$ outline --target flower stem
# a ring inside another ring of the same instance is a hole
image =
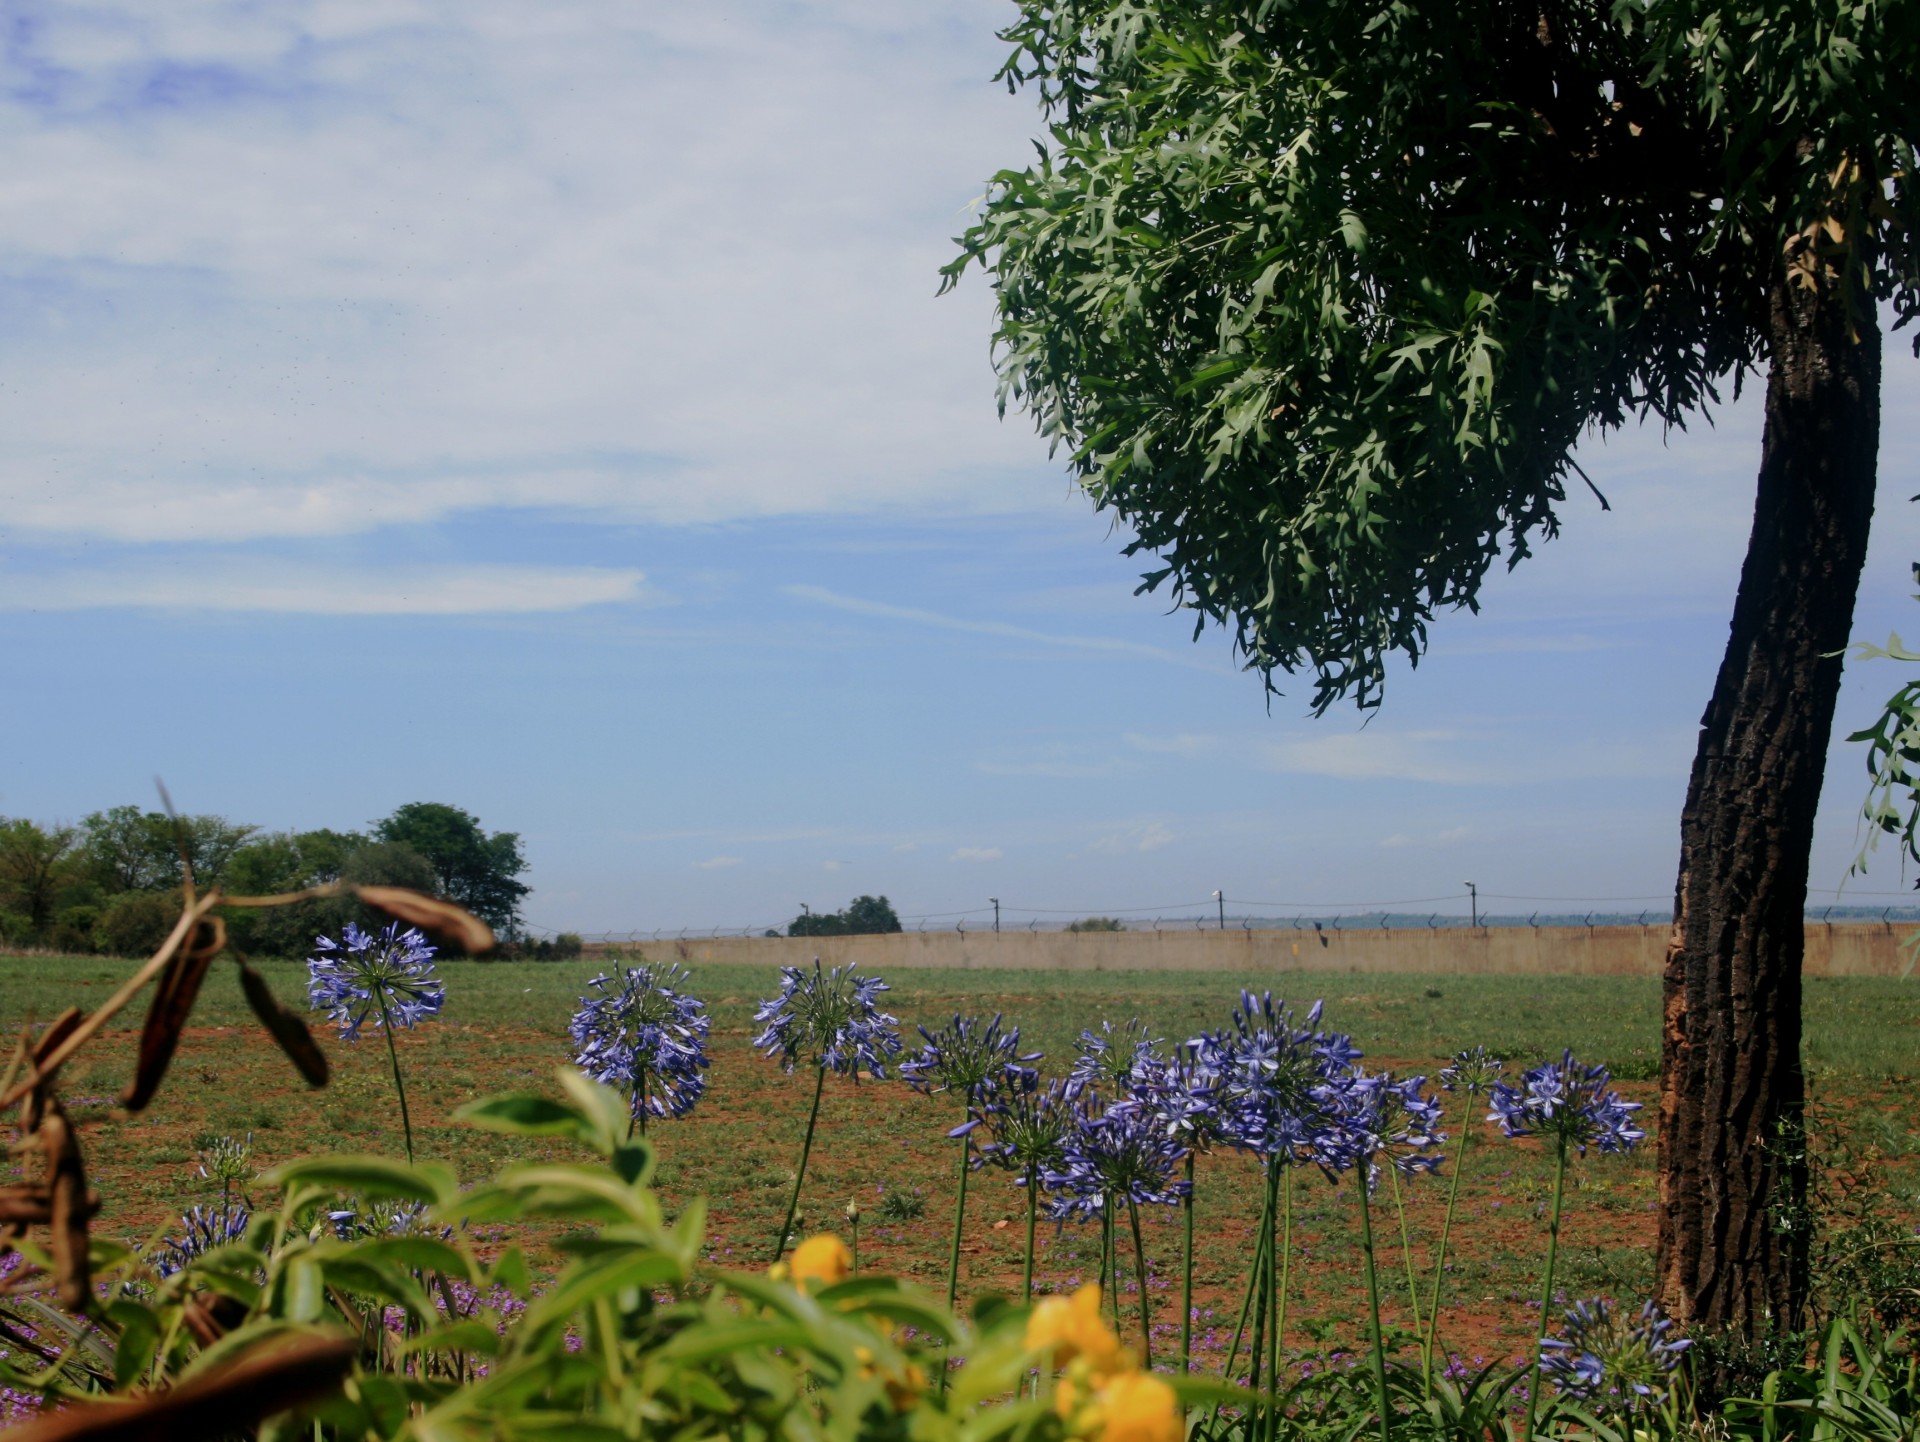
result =
[[[1390,1442],[1390,1412],[1387,1397],[1379,1291],[1375,1262],[1375,1249],[1368,1192],[1367,1161],[1363,1159],[1356,1169],[1355,1184],[1358,1195],[1361,1223],[1364,1278],[1369,1300],[1372,1362],[1382,1442]]]
[[[778,1262],[783,1254],[796,1212],[815,1131],[827,1069],[823,1064],[817,1068],[816,1087],[804,1136],[802,1153],[785,1219],[777,1236],[773,1261]]]
[[[961,1161],[954,1223],[951,1241],[947,1301],[947,1310],[952,1313],[956,1305],[958,1272],[960,1263],[964,1216],[970,1167],[971,1134],[962,1137]]]
[[[1114,1217],[1111,1199],[1103,1200],[1102,1221],[1102,1265],[1103,1283],[1107,1288],[1115,1334],[1119,1333],[1121,1328],[1116,1250],[1114,1244]]]
[[[407,1158],[410,1166],[415,1158],[409,1111],[400,1067],[398,1062],[389,1009],[385,994],[376,987],[382,1018],[382,1029],[388,1045],[392,1072],[395,1082],[403,1123],[403,1129]]]
[[[1262,1215],[1262,1238],[1255,1264],[1257,1292],[1254,1308],[1254,1328],[1250,1350],[1249,1389],[1256,1391],[1261,1389],[1270,1331],[1273,1283],[1273,1230],[1278,1209],[1277,1185],[1279,1174],[1278,1157],[1268,1157],[1265,1171],[1265,1196]]]
[[[1270,1242],[1271,1220],[1271,1193],[1264,1197],[1260,1224],[1256,1233],[1254,1255],[1247,1288],[1222,1375],[1224,1381],[1231,1383],[1240,1348],[1256,1294],[1257,1284]],[[1220,1404],[1217,1400],[1209,1413],[1208,1428],[1210,1434],[1212,1425],[1218,1418]]]
[[[1470,1147],[1473,1128],[1473,1103],[1470,1095],[1468,1110],[1463,1123],[1460,1149],[1455,1160],[1437,1253],[1423,1349],[1424,1392],[1431,1397],[1434,1349],[1448,1246],[1462,1174]]]
[[[1534,1438],[1541,1365],[1541,1344],[1546,1338],[1549,1316],[1553,1301],[1554,1280],[1567,1164],[1567,1141],[1563,1134],[1556,1138],[1555,1173],[1549,1225],[1549,1245],[1543,1285],[1539,1336],[1534,1346],[1530,1374],[1524,1442],[1531,1442]]]
[[[1142,1234],[1135,1200],[1129,1195],[1127,1202],[1128,1215],[1135,1248],[1139,1300],[1143,1366],[1150,1371],[1152,1363],[1151,1352],[1150,1312],[1147,1282],[1147,1271]]]
[[[638,1071],[630,1116],[628,1136],[630,1140],[633,1135],[636,1125],[640,1136],[645,1137],[647,1129],[647,1071],[643,1065]]]
[[[1027,1186],[1027,1221],[1023,1284],[1023,1304],[1030,1306],[1032,1302],[1035,1247],[1035,1236],[1037,1220],[1038,1177],[1037,1169],[1029,1162]]]
[[[1397,1167],[1389,1166],[1388,1170],[1392,1185],[1394,1204],[1399,1228],[1402,1253],[1414,1333],[1421,1336],[1425,1329],[1423,1325],[1405,1204]]]
[[[1181,1376],[1187,1376],[1191,1370],[1191,1351],[1193,1300],[1195,1153],[1189,1149],[1185,1161],[1186,1194],[1183,1200],[1183,1274],[1181,1340]]]
[[[1291,1165],[1284,1167],[1280,1182],[1281,1235],[1278,1254],[1278,1279],[1275,1287],[1274,1318],[1269,1347],[1269,1399],[1266,1436],[1270,1442],[1278,1434],[1278,1363],[1286,1319],[1290,1269],[1293,1172]],[[1273,1269],[1274,1258],[1270,1247],[1268,1262],[1269,1271]]]

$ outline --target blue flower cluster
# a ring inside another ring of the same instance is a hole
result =
[[[1516,1138],[1541,1134],[1554,1137],[1584,1155],[1591,1144],[1603,1152],[1626,1152],[1646,1135],[1632,1124],[1632,1115],[1641,1104],[1628,1102],[1607,1087],[1611,1077],[1605,1066],[1582,1067],[1568,1050],[1558,1063],[1547,1063],[1524,1073],[1519,1087],[1494,1082],[1489,1091],[1490,1121],[1498,1122],[1506,1136]]]
[[[153,1258],[154,1269],[162,1277],[173,1276],[203,1254],[244,1240],[251,1220],[250,1209],[243,1204],[227,1208],[194,1206],[182,1217],[183,1233],[179,1238],[166,1238]]]
[[[1080,1121],[1076,1103],[1082,1089],[1077,1083],[1056,1079],[1041,1086],[1037,1073],[1023,1070],[1005,1085],[991,1088],[976,1100],[966,1126],[983,1130],[986,1139],[975,1143],[974,1166],[992,1165],[1015,1173],[1014,1181],[1023,1188],[1031,1184],[1045,1185],[1045,1177],[1066,1170],[1068,1142]]]
[[[978,1124],[972,1108],[999,1090],[1031,1090],[1038,1083],[1038,1073],[1027,1064],[1041,1059],[1042,1052],[1020,1053],[1018,1027],[1003,1031],[1003,1016],[996,1014],[990,1022],[957,1015],[937,1033],[918,1027],[925,1044],[899,1067],[900,1076],[913,1089],[927,1095],[945,1092],[957,1095],[969,1109],[968,1120],[950,1135],[965,1136]]]
[[[1691,1341],[1672,1335],[1673,1324],[1652,1301],[1646,1302],[1632,1320],[1615,1313],[1606,1299],[1580,1301],[1566,1312],[1565,1336],[1541,1340],[1541,1369],[1564,1394],[1583,1399],[1604,1398],[1628,1411],[1657,1406],[1664,1397],[1672,1375]]]
[[[1069,1080],[1117,1098],[1127,1097],[1163,1063],[1159,1039],[1150,1037],[1137,1017],[1116,1030],[1110,1022],[1102,1021],[1099,1031],[1083,1030],[1076,1043],[1076,1058],[1069,1071]]]
[[[1471,1096],[1488,1091],[1504,1074],[1504,1063],[1483,1046],[1476,1046],[1456,1053],[1439,1074],[1440,1087],[1449,1092],[1462,1091]]]
[[[1338,1168],[1337,1154],[1332,1150],[1335,1095],[1361,1055],[1346,1035],[1320,1030],[1322,1004],[1316,1001],[1302,1020],[1270,993],[1244,993],[1227,1029],[1203,1035],[1194,1041],[1194,1075],[1208,1084],[1208,1103],[1218,1112],[1217,1129],[1221,1140],[1282,1166],[1307,1160]]]
[[[770,1058],[778,1058],[786,1071],[792,1072],[799,1061],[857,1078],[862,1071],[884,1080],[886,1064],[902,1050],[897,1018],[879,1010],[876,999],[890,988],[881,978],[856,974],[851,965],[823,971],[817,958],[811,972],[795,967],[781,967],[782,985],[778,996],[760,1003],[753,1019],[764,1028],[752,1045]]]
[[[1432,1149],[1447,1139],[1439,1127],[1442,1115],[1439,1100],[1424,1093],[1424,1075],[1396,1081],[1389,1072],[1371,1073],[1350,1068],[1317,1091],[1317,1098],[1325,1110],[1321,1129],[1314,1138],[1313,1158],[1330,1172],[1359,1168],[1369,1192],[1376,1184],[1383,1161],[1405,1175],[1435,1172],[1445,1159]]]
[[[576,1049],[574,1064],[595,1080],[614,1087],[629,1097],[635,1116],[680,1117],[691,1111],[705,1092],[710,1024],[703,1002],[684,991],[692,976],[671,964],[628,967],[615,976],[604,974],[594,977],[568,1027]]]
[[[1166,1133],[1145,1107],[1121,1102],[1102,1108],[1097,1092],[1082,1088],[1072,1099],[1069,1109],[1076,1123],[1065,1137],[1060,1163],[1042,1175],[1043,1186],[1054,1196],[1048,1213],[1056,1220],[1099,1218],[1109,1205],[1117,1208],[1126,1203],[1174,1205],[1187,1194],[1188,1184],[1173,1175],[1186,1149]]]
[[[445,1001],[444,987],[432,969],[435,949],[418,929],[399,930],[399,922],[390,923],[376,936],[349,922],[340,943],[321,935],[314,944],[321,955],[309,958],[309,1004],[338,1024],[343,1041],[356,1041],[361,1027],[368,1023],[407,1029],[439,1013]]]

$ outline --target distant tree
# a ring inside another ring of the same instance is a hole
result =
[[[36,935],[51,926],[61,892],[72,882],[79,831],[71,826],[42,827],[29,820],[0,821],[0,907],[21,915]]]
[[[1080,919],[1068,924],[1066,928],[1068,932],[1082,933],[1089,932],[1120,932],[1126,930],[1124,924],[1116,918],[1099,916]]]
[[[115,898],[100,916],[93,933],[94,946],[100,951],[113,956],[135,957],[147,955],[158,949],[182,914],[182,897],[163,890],[124,893]]]
[[[221,883],[232,857],[259,828],[212,815],[187,815],[176,820],[159,811],[142,812],[137,806],[127,805],[88,815],[80,824],[81,843],[88,866],[108,894],[166,889],[180,884],[182,848],[192,867],[196,884],[204,887]]]
[[[230,889],[236,894],[271,894],[300,890],[338,880],[352,884],[402,886],[431,894],[439,891],[439,876],[432,863],[413,848],[400,843],[370,841],[361,835],[324,831],[281,833],[259,838],[237,851],[230,865]],[[227,918],[236,946],[261,955],[298,958],[310,954],[318,935],[338,936],[348,921],[370,928],[388,921],[350,896],[312,900],[276,909],[234,909]]]
[[[520,921],[519,905],[531,889],[516,878],[527,869],[517,833],[485,833],[476,817],[459,808],[439,803],[408,803],[374,826],[375,841],[404,844],[428,860],[435,871],[438,894],[467,908],[505,936],[517,933]]]
[[[789,924],[787,934],[794,937],[897,933],[903,930],[898,917],[887,898],[863,895],[854,899],[843,911],[831,913],[804,913]]]
[[[902,932],[902,925],[894,909],[886,897],[863,895],[854,899],[842,913],[847,934],[888,934]]]

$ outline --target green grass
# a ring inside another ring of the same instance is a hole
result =
[[[1650,1103],[1658,1064],[1659,982],[1649,978],[1380,975],[1309,972],[1262,975],[898,970],[888,1004],[908,1024],[936,1025],[954,1012],[1001,1012],[1061,1070],[1082,1027],[1140,1016],[1159,1034],[1177,1040],[1225,1023],[1241,987],[1269,987],[1299,1005],[1325,998],[1327,1026],[1350,1032],[1373,1064],[1432,1074],[1454,1050],[1481,1043],[1525,1066],[1567,1048],[1610,1065],[1629,1096]],[[384,1045],[323,1040],[337,1068],[331,1088],[310,1093],[265,1039],[243,1003],[232,966],[216,964],[162,1095],[145,1115],[124,1118],[111,1103],[126,1084],[142,1000],[70,1066],[64,1090],[82,1125],[109,1235],[149,1236],[206,1193],[193,1164],[196,1137],[252,1132],[261,1166],[320,1150],[400,1152]],[[777,984],[772,967],[695,967],[694,985],[714,1014],[712,1089],[692,1119],[655,1127],[661,1193],[671,1208],[700,1193],[711,1199],[710,1247],[722,1261],[762,1260],[790,1187],[809,1085],[751,1054],[753,1005]],[[465,1100],[503,1090],[548,1087],[567,1054],[565,1022],[600,963],[447,964],[444,1018],[400,1039],[420,1149],[475,1179],[520,1158],[569,1154],[559,1142],[534,1146],[453,1126],[448,1117]],[[862,1201],[862,1261],[934,1284],[943,1279],[956,1147],[943,1134],[959,1117],[949,1098],[922,1098],[896,1083],[854,1085],[829,1084],[803,1207],[813,1228],[837,1226],[848,1198]],[[1806,986],[1807,1056],[1815,1090],[1902,1176],[1920,1163],[1906,1120],[1906,1081],[1920,1070],[1920,981],[1815,979]],[[1516,1303],[1530,1295],[1544,1242],[1545,1169],[1536,1146],[1495,1141],[1482,1123],[1463,1191],[1446,1334],[1468,1352],[1515,1351]],[[1650,1276],[1655,1160],[1650,1146],[1627,1158],[1593,1158],[1576,1166],[1565,1251],[1569,1292],[1637,1293]],[[1348,1337],[1356,1310],[1351,1192],[1303,1177],[1296,1232],[1304,1249],[1296,1345],[1331,1329]],[[1230,1332],[1249,1253],[1258,1179],[1244,1157],[1204,1158],[1198,1199],[1200,1307]],[[69,1005],[97,1006],[133,967],[99,958],[0,958],[0,1027],[47,1020]],[[1018,1190],[989,1172],[971,1190],[964,1269],[975,1289],[1015,1284],[1023,1232]],[[1069,1286],[1094,1274],[1094,1233],[1043,1227],[1042,1285]],[[1156,1211],[1147,1223],[1159,1316],[1173,1323],[1179,1223],[1172,1211]],[[1410,1189],[1416,1258],[1423,1258],[1437,1225],[1438,1186]],[[303,1000],[305,968],[268,962],[262,970],[289,1003]],[[880,1200],[890,1193],[924,1202],[883,1217]],[[1397,1241],[1382,1260],[1398,1267]]]

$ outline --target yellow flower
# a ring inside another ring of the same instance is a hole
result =
[[[1100,1387],[1081,1424],[1099,1442],[1183,1442],[1184,1430],[1173,1389],[1151,1373],[1127,1371],[1112,1376]]]
[[[1100,1316],[1101,1288],[1095,1283],[1081,1288],[1069,1298],[1054,1295],[1042,1298],[1031,1314],[1027,1325],[1026,1342],[1028,1349],[1051,1352],[1055,1366],[1065,1366],[1083,1359],[1093,1372],[1103,1374],[1131,1365],[1132,1359]]]
[[[879,1376],[884,1391],[895,1411],[902,1413],[909,1411],[925,1390],[928,1382],[927,1373],[916,1363],[906,1360],[898,1372],[881,1372],[872,1349],[865,1346],[856,1346],[855,1357],[859,1365],[859,1376],[869,1379]]]
[[[852,1258],[848,1248],[838,1237],[831,1234],[820,1234],[803,1241],[793,1252],[790,1265],[790,1275],[796,1286],[812,1281],[824,1286],[831,1286],[845,1280],[851,1272]]]

